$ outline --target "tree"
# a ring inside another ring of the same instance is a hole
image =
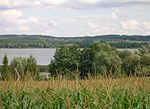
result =
[[[4,66],[8,66],[8,59],[6,54],[3,58],[3,61],[2,62]]]
[[[141,56],[145,54],[150,54],[150,43],[148,44],[147,44],[143,46],[138,49],[139,53]]]
[[[91,73],[92,71],[92,64],[94,56],[93,50],[90,48],[86,48],[82,50],[81,53],[80,62],[80,66],[81,72],[80,77],[83,78],[87,77],[89,75],[86,73]]]
[[[3,80],[7,80],[10,79],[11,76],[9,71],[8,60],[7,56],[6,54],[3,58],[2,65],[3,63],[2,70],[2,78]]]
[[[150,55],[146,54],[145,53],[142,57],[141,55],[141,69],[142,67],[141,73],[145,75],[150,75]]]
[[[106,63],[104,66],[103,62],[107,63],[106,62],[109,57],[113,62],[115,61],[113,60],[118,59],[119,61],[119,57],[116,56],[117,50],[116,52],[116,49],[112,47],[108,44],[101,43],[97,42],[95,42],[91,44],[89,48],[86,48],[82,50],[81,55],[80,61],[81,71],[81,77],[84,78],[84,76],[87,76],[87,73],[91,73],[92,75],[99,72],[100,73],[102,73],[102,71],[108,71],[108,66],[106,66]],[[108,54],[106,58],[105,59],[107,60],[104,60],[103,56],[101,59],[101,56],[105,55],[103,54]],[[115,57],[110,58],[112,57],[110,56],[114,56]],[[112,58],[116,57],[116,58],[114,59]]]
[[[96,73],[107,74],[107,75],[115,73],[120,73],[121,69],[121,66],[122,62],[118,55],[116,54],[114,54],[110,52],[103,51],[102,53],[102,51],[97,53],[96,53],[94,58],[93,65],[93,71]]]
[[[32,56],[30,56],[30,57],[26,59],[26,63],[27,61],[26,65],[25,72],[30,72],[32,77],[35,78],[36,78],[40,75],[39,74],[37,70],[37,64],[36,59]]]
[[[126,73],[128,75],[135,75],[133,74],[137,73],[138,69],[139,71],[141,67],[140,66],[140,61],[141,57],[139,55],[132,52],[128,50],[122,50],[124,51],[119,51],[118,54],[119,56],[122,60],[122,72]]]
[[[17,76],[16,73],[19,73],[20,76],[23,80],[26,76],[28,79],[31,79],[31,77],[34,78],[38,77],[39,75],[37,71],[37,66],[35,58],[34,58],[31,56],[28,58],[17,57],[12,60],[10,65],[12,69],[13,73],[15,77]]]
[[[16,76],[18,75],[15,73],[19,73],[19,74],[22,79],[25,74],[24,70],[25,72],[26,59],[21,57],[17,57],[15,58],[11,61],[10,65],[12,69],[13,74],[16,80],[18,78]]]
[[[56,49],[55,56],[54,54],[54,59],[49,66],[49,71],[53,71],[52,75],[53,74],[56,74],[61,73],[63,75],[73,75],[73,72],[77,72],[77,70],[79,67],[80,52],[80,48],[76,45],[62,45],[60,48]]]

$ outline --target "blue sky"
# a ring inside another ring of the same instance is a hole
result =
[[[108,0],[0,0],[0,34],[41,34],[45,35],[64,36],[78,36],[93,35],[116,34],[120,34],[133,35],[137,34],[142,35],[146,35],[150,34],[150,0],[114,0],[116,1]]]

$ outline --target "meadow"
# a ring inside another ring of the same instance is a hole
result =
[[[150,77],[129,77],[123,78],[100,77],[90,78],[83,80],[78,79],[72,80],[65,79],[61,77],[56,77],[58,78],[51,78],[50,80],[46,81],[35,81],[31,80],[23,81],[0,81],[0,108],[3,109],[149,109],[150,107]]]

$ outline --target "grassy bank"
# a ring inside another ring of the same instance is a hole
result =
[[[126,109],[130,108],[141,109],[148,109],[150,106],[150,78],[146,77],[140,78],[136,77],[124,78],[115,79],[109,78],[106,79],[101,77],[102,78],[96,78],[94,79],[90,78],[87,80],[70,80],[58,78],[56,79],[52,79],[48,81],[17,81],[19,82],[13,81],[1,81],[0,84],[0,104],[1,108],[8,109]]]

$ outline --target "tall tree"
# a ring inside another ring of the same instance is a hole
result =
[[[10,79],[11,76],[9,71],[8,60],[7,56],[6,54],[3,58],[2,65],[3,63],[2,70],[2,78],[3,80],[7,80]]]
[[[121,59],[122,59],[122,72],[126,73],[128,75],[132,74],[130,75],[132,75],[136,73],[137,73],[138,69],[139,71],[141,67],[140,66],[140,59],[141,59],[140,55],[134,53],[128,50],[122,50],[124,51],[119,51],[118,54]]]
[[[109,71],[108,70],[108,64],[106,67],[106,63],[102,68],[102,61],[106,61],[105,62],[109,59],[107,58],[111,59],[111,60],[108,61],[110,61],[114,58],[119,60],[119,57],[116,56],[117,51],[116,50],[116,49],[112,47],[108,44],[101,43],[97,42],[95,42],[91,44],[89,48],[86,48],[82,50],[81,55],[80,61],[81,67],[81,75],[88,75],[85,73],[92,73],[90,74],[99,73],[97,72],[102,73],[102,71]],[[104,60],[104,57],[101,57],[105,54],[106,54],[105,59],[107,60]],[[112,57],[110,56],[114,56],[114,57],[110,58]],[[111,64],[111,62],[108,63]],[[105,70],[104,69],[105,66]]]
[[[61,73],[63,75],[72,75],[73,72],[76,72],[79,67],[80,52],[80,48],[76,45],[62,45],[61,47],[56,50],[54,57],[54,59],[49,66],[49,71],[56,71],[51,73],[54,73],[52,74]]]

